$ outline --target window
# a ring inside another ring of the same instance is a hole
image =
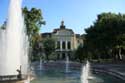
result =
[[[65,53],[62,53],[62,59],[65,59]]]
[[[69,50],[70,48],[71,50],[71,44],[70,40],[67,44]]]
[[[62,44],[62,49],[63,49],[67,48],[65,46],[65,41],[63,41]]]
[[[60,41],[57,41],[57,49],[60,49]]]

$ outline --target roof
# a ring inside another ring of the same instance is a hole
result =
[[[64,21],[61,21],[61,23],[60,28],[58,28],[54,29],[52,33],[55,33],[60,30],[65,30],[70,31],[74,34],[73,30],[71,29],[66,28],[64,24]]]
[[[47,37],[51,37],[52,33],[43,33],[40,35],[44,38]]]

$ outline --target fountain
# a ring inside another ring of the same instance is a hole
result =
[[[22,80],[27,74],[28,70],[27,71],[28,67],[28,38],[25,33],[24,21],[23,19],[21,6],[22,0],[10,0],[9,12],[7,21],[7,25],[5,30],[0,29],[0,46],[1,44],[0,49],[0,81],[18,80],[20,78],[18,78],[19,76]]]
[[[40,62],[39,65],[41,71],[43,68],[42,58],[40,56]]]
[[[87,61],[85,65],[83,66],[82,71],[81,79],[81,83],[88,83],[88,81],[90,73],[90,65],[88,61]]]
[[[31,81],[30,76],[28,76],[27,80],[24,81],[24,83],[30,83],[30,79]]]
[[[66,56],[65,68],[65,72],[68,73],[69,71],[69,56]]]

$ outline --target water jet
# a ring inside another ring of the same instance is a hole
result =
[[[85,65],[84,65],[82,69],[82,71],[81,75],[82,73],[81,78],[81,83],[88,83],[89,78],[90,74],[90,65],[88,61],[87,61]]]
[[[68,73],[69,71],[69,56],[66,56],[65,67],[65,72]]]
[[[9,7],[7,23],[6,28],[5,30],[1,30],[0,28],[0,46],[1,44],[0,49],[0,83],[23,83],[23,81],[21,81],[27,79],[28,69],[28,38],[25,32],[24,19],[23,20],[22,10],[21,6],[22,0],[10,0],[10,4]]]

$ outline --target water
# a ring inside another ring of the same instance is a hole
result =
[[[35,69],[36,77],[33,81],[30,82],[33,83],[81,83],[81,77],[82,71],[81,73],[82,67],[83,66],[77,63],[74,63],[70,62],[70,73],[65,73],[65,63],[59,62],[61,63],[57,62],[53,62],[49,63],[42,63],[44,64],[43,67],[44,65],[44,70],[40,71],[36,69],[39,68],[36,66],[39,66],[39,63],[37,63],[35,68],[33,69]],[[125,81],[123,81],[112,76],[108,75],[104,73],[97,73],[95,74],[90,74],[91,77],[94,77],[94,79],[88,80],[88,83],[125,83]]]
[[[65,65],[66,65],[65,70],[65,72],[69,72],[69,56],[66,56],[66,60]]]
[[[24,83],[30,83],[30,76],[28,76],[27,80],[24,81]]]
[[[0,46],[1,44],[0,49],[0,76],[17,75],[18,75],[17,69],[21,69],[19,68],[21,67],[22,74],[27,74],[28,60],[28,38],[25,33],[24,19],[23,21],[23,19],[21,6],[22,0],[10,0],[10,4],[9,7],[7,23],[6,30],[0,30]]]
[[[43,68],[43,64],[41,56],[40,58],[40,64],[39,62],[40,65],[39,66],[41,71]]]
[[[88,80],[90,76],[90,65],[88,61],[87,61],[85,65],[83,66],[81,76],[81,83],[89,83]]]

